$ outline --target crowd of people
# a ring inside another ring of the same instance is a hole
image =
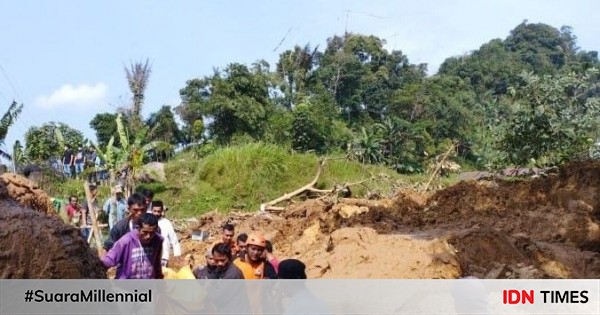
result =
[[[106,268],[116,267],[116,279],[164,279],[162,268],[168,266],[170,260],[180,266],[183,258],[180,244],[171,221],[164,216],[167,209],[161,200],[154,200],[154,192],[147,190],[135,193],[125,200],[122,186],[115,186],[110,197],[103,202],[101,207],[97,200],[98,186],[89,185],[92,198],[92,206],[96,209],[101,209],[108,218],[109,235],[102,245],[106,253],[101,259]],[[299,261],[291,259],[280,261],[274,256],[272,243],[259,232],[235,234],[235,227],[231,224],[225,224],[222,228],[222,234],[217,242],[211,244],[205,254],[206,262],[193,270],[193,275],[198,279],[306,279],[305,266]],[[86,240],[90,237],[92,221],[87,201],[80,207],[77,196],[71,196],[66,208],[69,221],[81,228],[82,235]]]

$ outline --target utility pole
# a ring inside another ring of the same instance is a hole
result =
[[[350,10],[345,10],[346,14],[346,18],[345,27],[344,35],[346,35],[348,33],[348,29],[349,13],[352,11]]]

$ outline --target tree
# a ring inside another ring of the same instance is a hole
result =
[[[170,106],[165,105],[157,112],[150,115],[145,124],[150,128],[148,135],[149,140],[158,140],[175,145],[181,142],[181,132],[175,120],[175,118]]]
[[[117,134],[117,123],[116,125],[117,113],[100,113],[95,115],[93,119],[90,122],[90,127],[96,131],[96,135],[97,141],[100,146],[105,147],[113,136]],[[120,146],[120,141],[119,137],[114,139],[114,146]],[[123,116],[122,119],[123,123],[125,123]]]
[[[48,122],[39,127],[33,126],[25,133],[25,148],[27,156],[34,160],[41,161],[45,161],[61,155],[65,147],[61,147],[57,138],[55,129],[59,129],[64,139],[65,145],[72,149],[75,149],[84,145],[84,135],[79,131],[63,123],[51,122]]]
[[[310,75],[316,66],[318,55],[319,57],[318,47],[312,49],[308,43],[305,47],[295,46],[293,50],[288,50],[280,54],[279,60],[276,66],[276,72],[277,76],[282,82],[280,87],[285,96],[284,104],[289,110],[295,105],[306,91],[307,87],[310,83]]]
[[[104,149],[96,144],[91,143],[96,149],[101,159],[105,162],[107,170],[109,171],[111,184],[113,184],[115,180],[117,172],[123,170],[127,170],[126,187],[127,192],[131,193],[135,184],[136,175],[142,167],[149,152],[154,151],[170,152],[172,149],[172,145],[162,141],[147,141],[148,126],[143,126],[134,136],[134,141],[130,143],[129,136],[129,131],[123,122],[122,114],[118,113],[115,121],[117,125],[117,132],[121,143],[120,147],[114,146],[114,135],[109,141],[107,145]]]
[[[318,153],[322,153],[327,150],[326,142],[327,132],[326,127],[310,108],[310,104],[300,104],[294,109],[291,130],[292,148],[301,152],[314,151]]]
[[[127,79],[129,88],[132,94],[132,101],[130,122],[134,133],[142,127],[142,118],[141,113],[145,95],[145,92],[151,72],[151,67],[148,58],[144,63],[139,62],[130,65],[130,68],[125,68],[126,77]]]
[[[268,113],[274,108],[269,95],[270,84],[268,75],[263,71],[264,65],[259,68],[249,69],[244,64],[232,63],[222,72],[217,72],[212,76],[201,79],[194,79],[187,82],[186,87],[181,90],[182,103],[177,110],[189,126],[199,119],[205,118],[210,121],[208,128],[211,136],[220,143],[229,143],[234,135],[247,135],[255,139],[260,139],[264,134]]]
[[[12,155],[13,169],[16,173],[17,168],[22,165],[28,162],[28,157],[25,155],[24,148],[19,140],[16,140],[13,146]]]
[[[597,132],[600,116],[600,98],[592,92],[598,89],[598,70],[590,69],[585,74],[563,73],[553,76],[548,75],[542,76],[526,73],[522,75],[524,85],[515,89],[510,89],[514,97],[511,116],[502,127],[498,146],[505,154],[502,158],[507,162],[522,166],[532,162],[537,165],[554,165],[577,158],[587,153],[592,144],[598,136]]]
[[[7,135],[9,129],[18,117],[22,110],[23,105],[13,101],[7,110],[0,119],[0,157],[10,160],[12,159],[11,155],[7,152],[2,149],[5,143],[4,142]]]
[[[420,82],[425,76],[426,66],[410,64],[408,58],[399,51],[389,52],[383,48],[385,41],[374,36],[368,36],[357,34],[347,34],[343,37],[335,36],[329,39],[327,48],[318,61],[319,67],[316,71],[316,75],[323,86],[327,88],[334,97],[341,110],[344,119],[351,124],[358,124],[381,120],[387,113],[387,106],[393,93],[405,85]]]

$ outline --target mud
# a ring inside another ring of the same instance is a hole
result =
[[[54,212],[48,196],[30,181],[18,175],[10,174],[3,174],[0,178],[0,279],[67,279],[106,278],[106,270],[102,265],[96,253],[92,251],[80,235],[78,229],[65,224]]]
[[[199,228],[210,229],[213,235],[219,235],[218,226],[228,220],[235,224],[238,231],[261,230],[272,240],[278,256],[300,258],[307,262],[310,277],[345,278],[455,278],[461,276],[474,276],[482,278],[600,278],[600,162],[580,162],[564,166],[555,174],[530,180],[464,181],[428,196],[405,189],[390,199],[375,200],[341,199],[335,204],[314,199],[290,206],[278,216],[273,214],[247,215],[230,214],[228,218],[214,214],[211,218],[202,222]],[[194,253],[201,253],[206,244],[187,239],[184,243],[184,250]],[[203,263],[200,255],[196,262]]]
[[[56,215],[48,195],[43,190],[38,187],[36,183],[22,176],[12,173],[5,173],[0,176],[0,199],[15,199],[20,205],[51,215]]]

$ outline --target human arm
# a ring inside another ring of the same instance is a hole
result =
[[[162,245],[161,246],[157,246],[158,253],[155,257],[154,262],[154,269],[155,279],[164,279],[164,275],[162,271]],[[163,243],[161,241],[160,244],[162,244]]]
[[[119,240],[122,235],[121,230],[120,232],[120,227],[117,223],[110,231],[109,237],[107,239],[104,243],[104,249],[108,251],[112,248],[117,240]]]
[[[106,200],[103,206],[103,210],[106,214],[110,214],[111,199],[110,198]]]
[[[101,259],[102,262],[106,268],[114,267],[115,266],[122,260],[122,256],[125,249],[123,242],[116,242],[110,249]]]
[[[171,222],[168,222],[168,233],[167,237],[170,243],[173,247],[173,254],[176,258],[177,257],[181,256],[181,246],[177,236],[174,230],[174,228]]]

